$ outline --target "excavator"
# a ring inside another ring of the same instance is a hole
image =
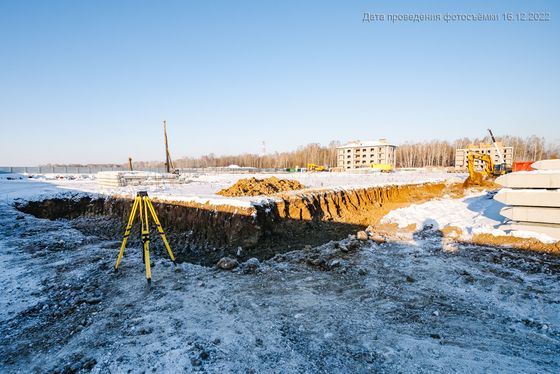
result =
[[[464,184],[465,186],[474,185],[482,185],[484,181],[489,179],[491,180],[501,175],[502,175],[512,171],[506,167],[505,159],[501,151],[498,146],[491,129],[488,129],[492,141],[500,160],[500,164],[494,164],[490,155],[476,152],[469,150],[467,156],[467,164],[469,175]],[[482,172],[475,171],[475,160],[481,160],[484,164],[484,168]]]
[[[469,175],[465,181],[465,186],[470,185],[482,185],[485,179],[493,179],[497,176],[495,173],[496,169],[490,155],[473,152],[469,151],[467,157],[467,164]],[[483,162],[485,166],[482,172],[475,171],[475,160],[479,160]]]

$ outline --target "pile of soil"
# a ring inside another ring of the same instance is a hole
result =
[[[488,179],[484,177],[482,173],[476,173],[472,179],[470,175],[464,182],[463,185],[464,188],[480,187],[483,188],[493,189],[497,189],[501,188],[501,186],[495,183],[492,179]]]
[[[560,242],[552,243],[545,243],[533,238],[523,238],[508,236],[500,236],[487,233],[480,233],[473,235],[472,239],[464,242],[469,243],[486,246],[493,246],[511,248],[556,254],[560,254]]]
[[[232,197],[239,196],[247,196],[270,195],[280,192],[304,189],[307,188],[296,180],[280,179],[273,177],[262,179],[257,179],[253,177],[246,179],[241,179],[229,188],[217,192],[219,195]]]

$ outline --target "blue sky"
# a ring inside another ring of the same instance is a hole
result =
[[[172,157],[260,152],[264,140],[268,151],[291,150],[308,143],[386,138],[395,143],[485,136],[488,126],[499,134],[544,136],[548,141],[560,141],[560,6],[553,1],[216,1],[0,1],[0,123],[1,129],[0,166],[63,163],[125,162],[130,155],[136,160],[163,160],[162,121],[168,120]],[[460,13],[549,12],[551,20],[547,22],[362,22],[364,12],[381,14]]]

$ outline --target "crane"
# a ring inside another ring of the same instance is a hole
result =
[[[494,146],[498,155],[499,159],[499,164],[494,166],[496,167],[501,174],[507,173],[506,172],[506,164],[504,156],[498,145],[494,136],[491,129],[487,129],[489,133]]]

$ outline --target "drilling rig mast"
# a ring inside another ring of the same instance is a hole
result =
[[[168,145],[168,141],[166,127],[166,122],[164,119],[163,124],[164,132],[165,152],[166,156],[165,167],[166,172],[169,173],[174,169],[173,163],[171,158]]]

